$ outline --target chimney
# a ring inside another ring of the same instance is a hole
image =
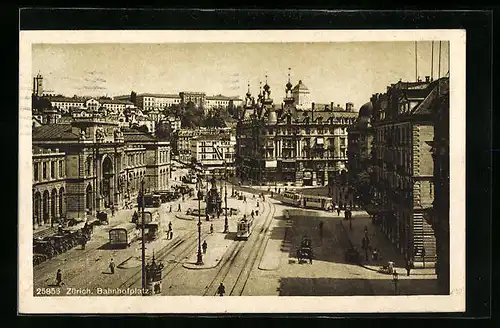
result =
[[[312,102],[311,115],[311,123],[314,122],[314,116],[315,104],[316,103]]]
[[[428,84],[430,81],[430,76],[425,76],[425,80]]]
[[[333,111],[334,109],[334,104],[332,101],[330,104],[330,110]]]

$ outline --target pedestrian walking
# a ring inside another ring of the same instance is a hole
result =
[[[281,188],[278,188],[278,194],[281,194]]]
[[[110,207],[111,209],[111,213],[114,218],[115,210],[114,206],[112,203]]]
[[[336,210],[339,217],[340,215],[340,213],[341,209],[340,211],[339,205],[334,206],[336,207]]]
[[[203,252],[205,255],[208,246],[206,240],[205,240],[202,245]]]
[[[172,223],[170,220],[168,226],[169,231],[172,231]]]
[[[219,296],[224,296],[225,292],[225,287],[222,282],[221,282],[217,290],[217,294],[219,294]]]
[[[173,230],[170,230],[169,235],[169,239],[173,239]]]
[[[86,240],[85,236],[82,236],[81,241],[82,248],[84,251],[86,244],[87,240]]]
[[[259,208],[259,201],[257,199],[256,207]]]
[[[254,211],[252,209],[251,213],[252,219],[254,216]]]
[[[179,202],[178,207],[178,212],[181,212],[181,205]]]
[[[109,264],[109,266],[111,274],[114,274],[115,268],[115,264],[112,258]]]
[[[169,210],[170,214],[172,211],[172,205],[170,205]]]
[[[212,223],[210,226],[210,234],[213,234],[214,228]]]
[[[412,267],[412,263],[411,260],[409,260],[406,262],[406,266],[407,276],[410,276],[410,272]]]
[[[62,274],[61,269],[58,269],[56,275],[56,285],[59,286],[64,285],[64,283],[62,281]]]
[[[259,210],[256,210],[255,213],[256,216],[258,216]]]

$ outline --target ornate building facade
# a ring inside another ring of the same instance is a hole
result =
[[[119,128],[119,124],[100,115],[88,117],[75,118],[68,124],[52,124],[33,127],[33,196],[34,204],[33,225],[47,224],[61,217],[80,217],[87,213],[95,213],[108,207],[112,204],[118,209],[127,201],[134,202],[140,188],[141,181],[145,180],[145,188],[151,190],[167,189],[170,166],[170,142],[160,142],[150,134],[127,128]]]
[[[388,87],[386,94],[376,94],[372,97],[373,111],[371,120],[373,125],[372,178],[372,204],[367,206],[368,212],[373,215],[376,222],[380,223],[384,232],[401,252],[418,267],[433,267],[436,261],[436,238],[432,224],[426,217],[434,201],[434,188],[432,150],[429,144],[434,139],[434,123],[431,113],[431,107],[437,95],[437,87],[441,80],[430,82],[399,82]]]
[[[346,168],[347,158],[347,129],[354,121],[357,115],[352,109],[352,104],[348,103],[347,109],[325,105],[310,104],[310,108],[306,109],[308,91],[302,81],[294,88],[289,79],[285,87],[285,94],[284,103],[279,107],[273,103],[270,86],[266,82],[256,101],[248,90],[243,110],[240,114],[237,126],[237,134],[236,174],[243,180],[258,184],[271,184],[282,183],[299,186],[306,185],[326,185],[333,176]],[[296,95],[300,90],[300,97],[304,97],[303,103],[298,106]]]

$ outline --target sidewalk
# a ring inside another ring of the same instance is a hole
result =
[[[201,242],[206,241],[208,246],[206,254],[202,254],[203,264],[199,265],[196,264],[197,260],[197,247],[196,249],[183,266],[188,269],[210,269],[216,267],[220,262],[234,240],[231,238],[226,238],[232,235],[214,231],[214,233],[204,238]]]
[[[349,221],[340,220],[340,223],[350,242],[360,253],[361,265],[365,268],[373,271],[377,271],[381,267],[390,261],[394,262],[394,266],[399,274],[406,276],[405,261],[403,254],[400,254],[397,249],[379,229],[379,226],[372,224],[371,219],[366,212],[360,211],[353,212],[352,227],[352,231],[349,227]],[[364,230],[366,226],[368,230],[368,235],[372,248],[376,248],[381,256],[379,260],[372,260],[370,251],[368,251],[368,258],[367,260],[365,252],[362,248],[362,240],[364,236]],[[410,277],[435,276],[434,268],[427,269],[412,269],[410,273]]]

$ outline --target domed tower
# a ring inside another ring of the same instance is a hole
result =
[[[268,105],[272,104],[271,92],[270,88],[271,89],[267,82],[267,74],[266,77],[266,82],[264,86],[263,99],[263,103],[264,105]]]
[[[245,99],[245,107],[251,107],[253,104],[253,100],[252,96],[250,92],[250,85],[248,82],[248,87]]]
[[[292,89],[293,85],[291,84],[290,75],[290,71],[291,69],[289,67],[288,77],[288,81],[286,85],[285,86],[285,96],[284,100],[285,104],[292,104],[294,100],[293,97],[292,93]]]

